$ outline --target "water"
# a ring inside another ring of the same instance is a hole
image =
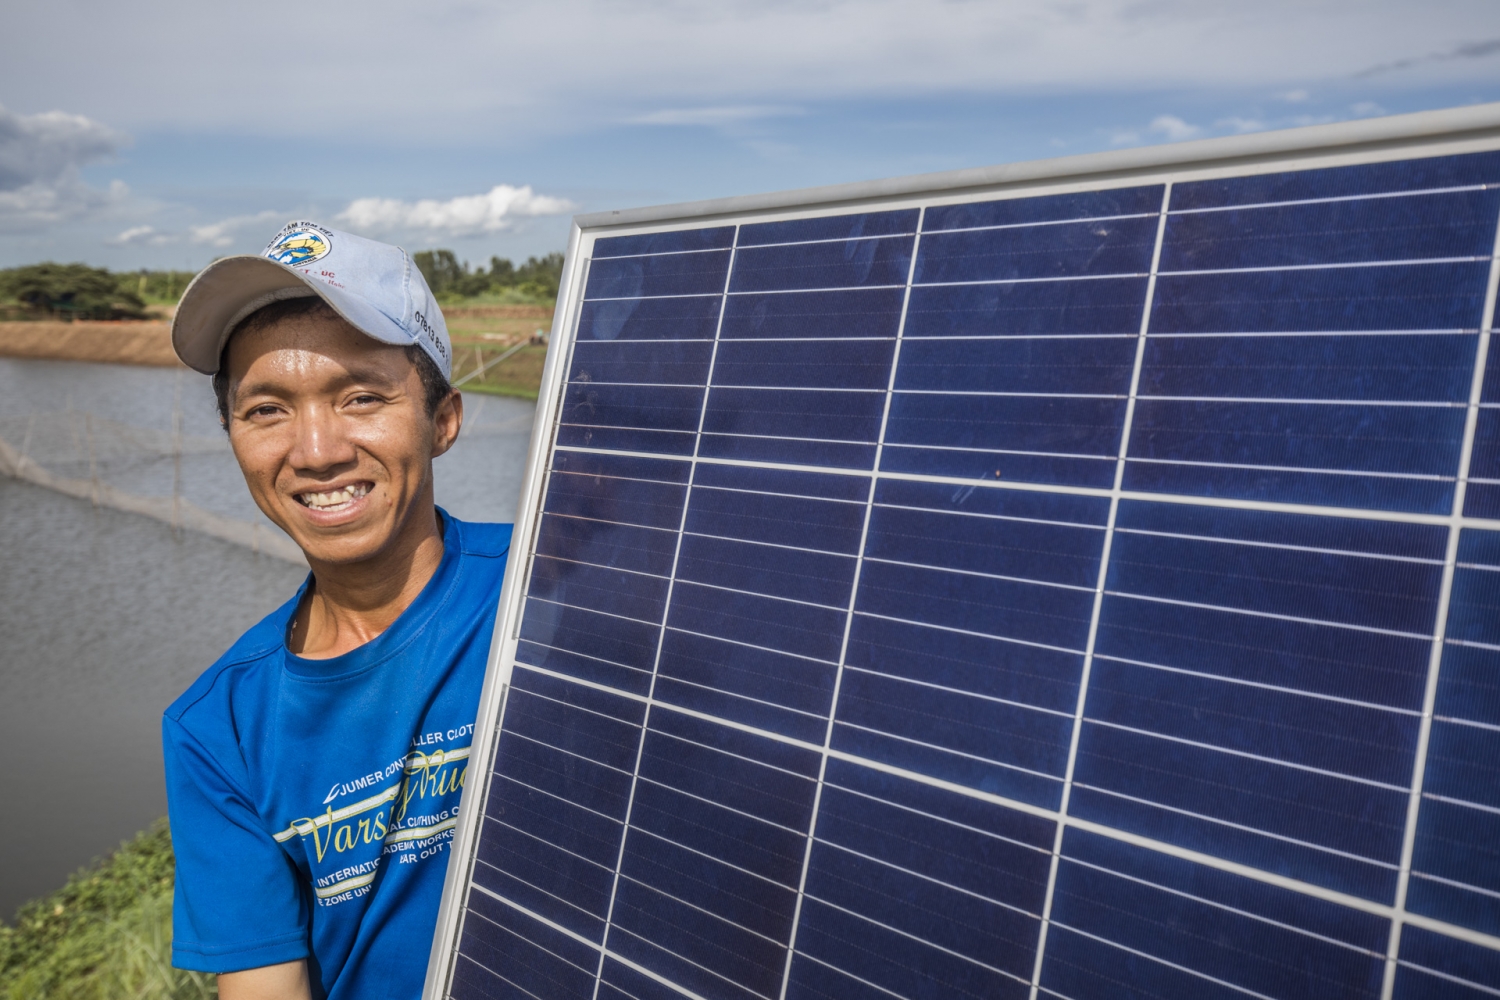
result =
[[[140,516],[107,509],[0,476],[0,754],[11,763],[0,775],[0,799],[31,833],[14,841],[0,862],[0,918],[8,918],[22,901],[60,886],[68,873],[108,850],[165,812],[159,733],[161,711],[246,628],[291,596],[306,571],[293,564]],[[57,474],[97,479],[138,495],[180,497],[224,517],[267,524],[251,502],[216,419],[208,379],[176,370],[0,358],[0,436]],[[454,449],[435,463],[437,501],[461,519],[510,521],[515,508],[534,406],[529,402],[470,394],[464,432]]]

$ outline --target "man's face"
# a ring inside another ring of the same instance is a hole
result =
[[[301,546],[313,561],[348,565],[380,556],[413,527],[412,515],[431,511],[431,460],[451,447],[461,424],[461,401],[456,393],[429,418],[419,374],[403,348],[380,344],[324,310],[235,335],[229,348],[229,440],[258,507]],[[431,525],[417,525],[424,534]]]

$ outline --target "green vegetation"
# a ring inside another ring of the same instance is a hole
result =
[[[491,257],[489,267],[472,267],[467,261],[460,264],[452,250],[436,249],[414,253],[413,259],[441,304],[456,304],[467,301],[506,303],[552,304],[557,295],[564,258],[562,253],[552,253],[540,258],[531,257],[519,267],[507,258]]]
[[[477,377],[464,382],[460,387],[464,393],[480,393],[533,400],[537,398],[547,351],[546,344],[530,344],[522,347],[504,361],[484,371]],[[456,381],[481,365],[498,349],[487,346],[464,345],[456,347],[454,374]]]
[[[0,270],[0,304],[9,303],[6,313],[29,314],[32,318],[113,320],[145,318],[145,302],[139,293],[106,269],[90,267],[79,263],[63,265],[49,262],[4,270]]]
[[[122,288],[131,291],[148,304],[175,305],[195,275],[192,271],[155,271],[143,269],[137,272],[123,272],[116,275]]]
[[[0,270],[0,319],[103,320],[148,318],[147,307],[174,305],[193,278],[195,272],[146,270],[117,272],[85,265],[45,263]],[[442,305],[481,304],[520,304],[551,305],[556,298],[563,261],[561,252],[530,258],[519,266],[505,258],[491,257],[488,268],[459,262],[452,250],[438,249],[414,253],[414,260]]]
[[[170,960],[173,855],[168,827],[162,820],[99,863],[72,876],[62,889],[23,906],[13,926],[0,923],[0,997],[4,1000],[198,1000],[218,996],[214,976],[172,969]]]

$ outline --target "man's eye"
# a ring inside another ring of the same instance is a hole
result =
[[[268,404],[253,408],[249,413],[253,416],[272,416],[276,415],[277,411],[276,407]]]
[[[352,402],[357,405],[367,405],[379,402],[379,398],[371,394],[362,394],[353,398]]]

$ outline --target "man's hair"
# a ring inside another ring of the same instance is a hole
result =
[[[322,299],[316,295],[277,300],[251,313],[235,326],[221,351],[218,369],[211,379],[221,423],[227,432],[229,424],[229,384],[228,362],[229,346],[236,334],[256,332],[293,318],[323,315],[337,319],[343,319]],[[423,388],[425,408],[429,417],[434,416],[439,406],[453,391],[453,387],[428,354],[415,344],[404,347],[408,358],[416,368]]]

